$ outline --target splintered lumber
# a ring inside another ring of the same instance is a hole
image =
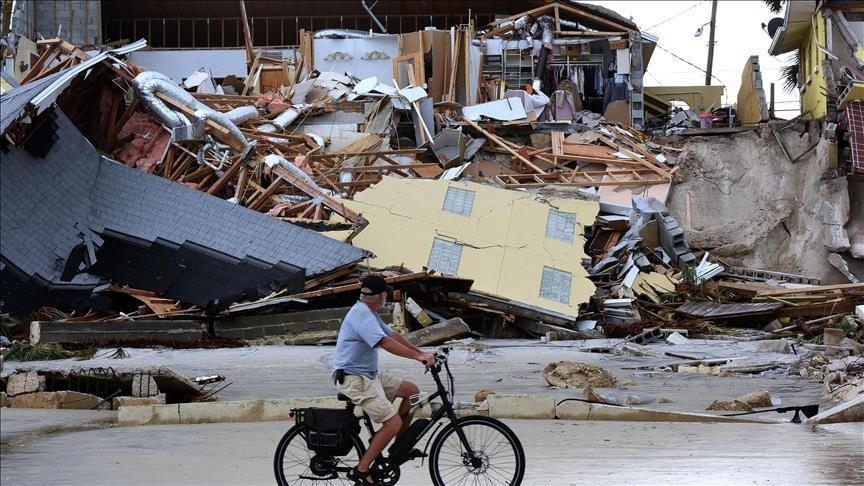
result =
[[[504,149],[531,169],[540,174],[544,174],[545,172],[519,153],[498,137],[482,128],[474,122],[467,119],[463,119],[466,123],[474,128],[494,143]]]
[[[351,222],[362,228],[366,226],[367,222],[363,217],[346,206],[334,198],[322,192],[320,187],[311,185],[299,177],[280,166],[274,166],[272,169],[273,172],[293,186],[299,189],[312,198],[320,200],[322,204]]]
[[[653,171],[646,169],[632,170],[586,171],[575,171],[571,173],[527,174],[509,174],[497,175],[493,178],[498,184],[507,189],[542,187],[549,185],[581,187],[604,186],[642,186],[667,183],[670,181],[664,179],[648,178],[650,176],[656,177]]]
[[[407,340],[418,347],[440,344],[452,339],[456,339],[469,333],[471,328],[460,318],[456,317],[437,323],[416,331],[410,332],[404,335]]]

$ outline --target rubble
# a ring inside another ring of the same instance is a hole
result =
[[[710,404],[706,410],[715,411],[752,411],[756,408],[761,408],[770,407],[774,405],[768,391],[760,390],[746,394],[729,401],[716,400]]]
[[[581,388],[586,386],[590,386],[594,388],[613,388],[618,386],[618,379],[602,368],[593,364],[570,361],[560,361],[547,364],[542,371],[542,375],[549,385],[564,388]]]
[[[864,299],[854,181],[836,176],[837,126],[818,136],[809,120],[771,121],[757,56],[746,56],[736,108],[718,106],[722,87],[699,87],[689,110],[671,111],[670,90],[644,88],[642,80],[655,39],[619,14],[589,5],[554,2],[480,26],[382,35],[346,31],[302,32],[291,60],[245,41],[246,73],[224,76],[201,66],[176,66],[164,74],[145,64],[159,53],[145,51],[146,39],[87,51],[62,39],[37,40],[32,65],[2,97],[3,310],[22,320],[14,332],[35,342],[113,344],[141,339],[178,346],[208,342],[319,344],[332,342],[343,310],[354,301],[361,275],[378,272],[396,289],[388,319],[423,346],[465,336],[543,338],[542,344],[604,336],[619,342],[596,348],[649,359],[665,356],[651,348],[661,341],[674,342],[677,356],[690,356],[687,346],[699,339],[759,339],[758,358],[721,360],[695,355],[668,370],[720,375],[787,372],[837,388],[854,379],[860,367],[842,359],[861,352],[864,330]],[[854,113],[861,101],[849,98],[857,82],[829,83],[841,112]],[[560,364],[543,371],[552,386],[569,386],[574,370]],[[648,105],[669,108],[655,123],[648,121]]]

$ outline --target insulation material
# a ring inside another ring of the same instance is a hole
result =
[[[112,154],[115,159],[130,167],[134,167],[152,173],[158,162],[162,160],[171,138],[170,133],[163,129],[161,125],[148,114],[135,111],[117,135],[118,140],[131,139]]]

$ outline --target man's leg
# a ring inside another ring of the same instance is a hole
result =
[[[397,435],[401,435],[410,425],[412,421],[412,414],[410,414],[411,405],[411,397],[419,395],[419,388],[413,383],[404,379],[397,389],[395,395],[403,399],[398,410],[398,414],[402,419],[402,423]]]
[[[402,420],[399,414],[397,413],[383,423],[380,429],[376,431],[371,440],[369,446],[357,465],[357,469],[362,472],[368,471],[378,454],[381,453],[388,443],[395,437],[402,427]]]
[[[350,397],[355,404],[361,406],[373,421],[382,425],[375,433],[366,451],[358,462],[356,469],[361,473],[366,473],[378,455],[399,431],[402,427],[402,419],[399,413],[388,399],[379,379],[371,380],[365,377],[350,375],[345,378],[344,384],[336,386],[342,393]]]

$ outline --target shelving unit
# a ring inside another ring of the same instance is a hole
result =
[[[503,78],[507,85],[508,89],[517,89],[526,84],[531,84],[534,78],[534,65],[535,61],[531,48],[520,49],[516,48],[505,48],[503,51]]]

